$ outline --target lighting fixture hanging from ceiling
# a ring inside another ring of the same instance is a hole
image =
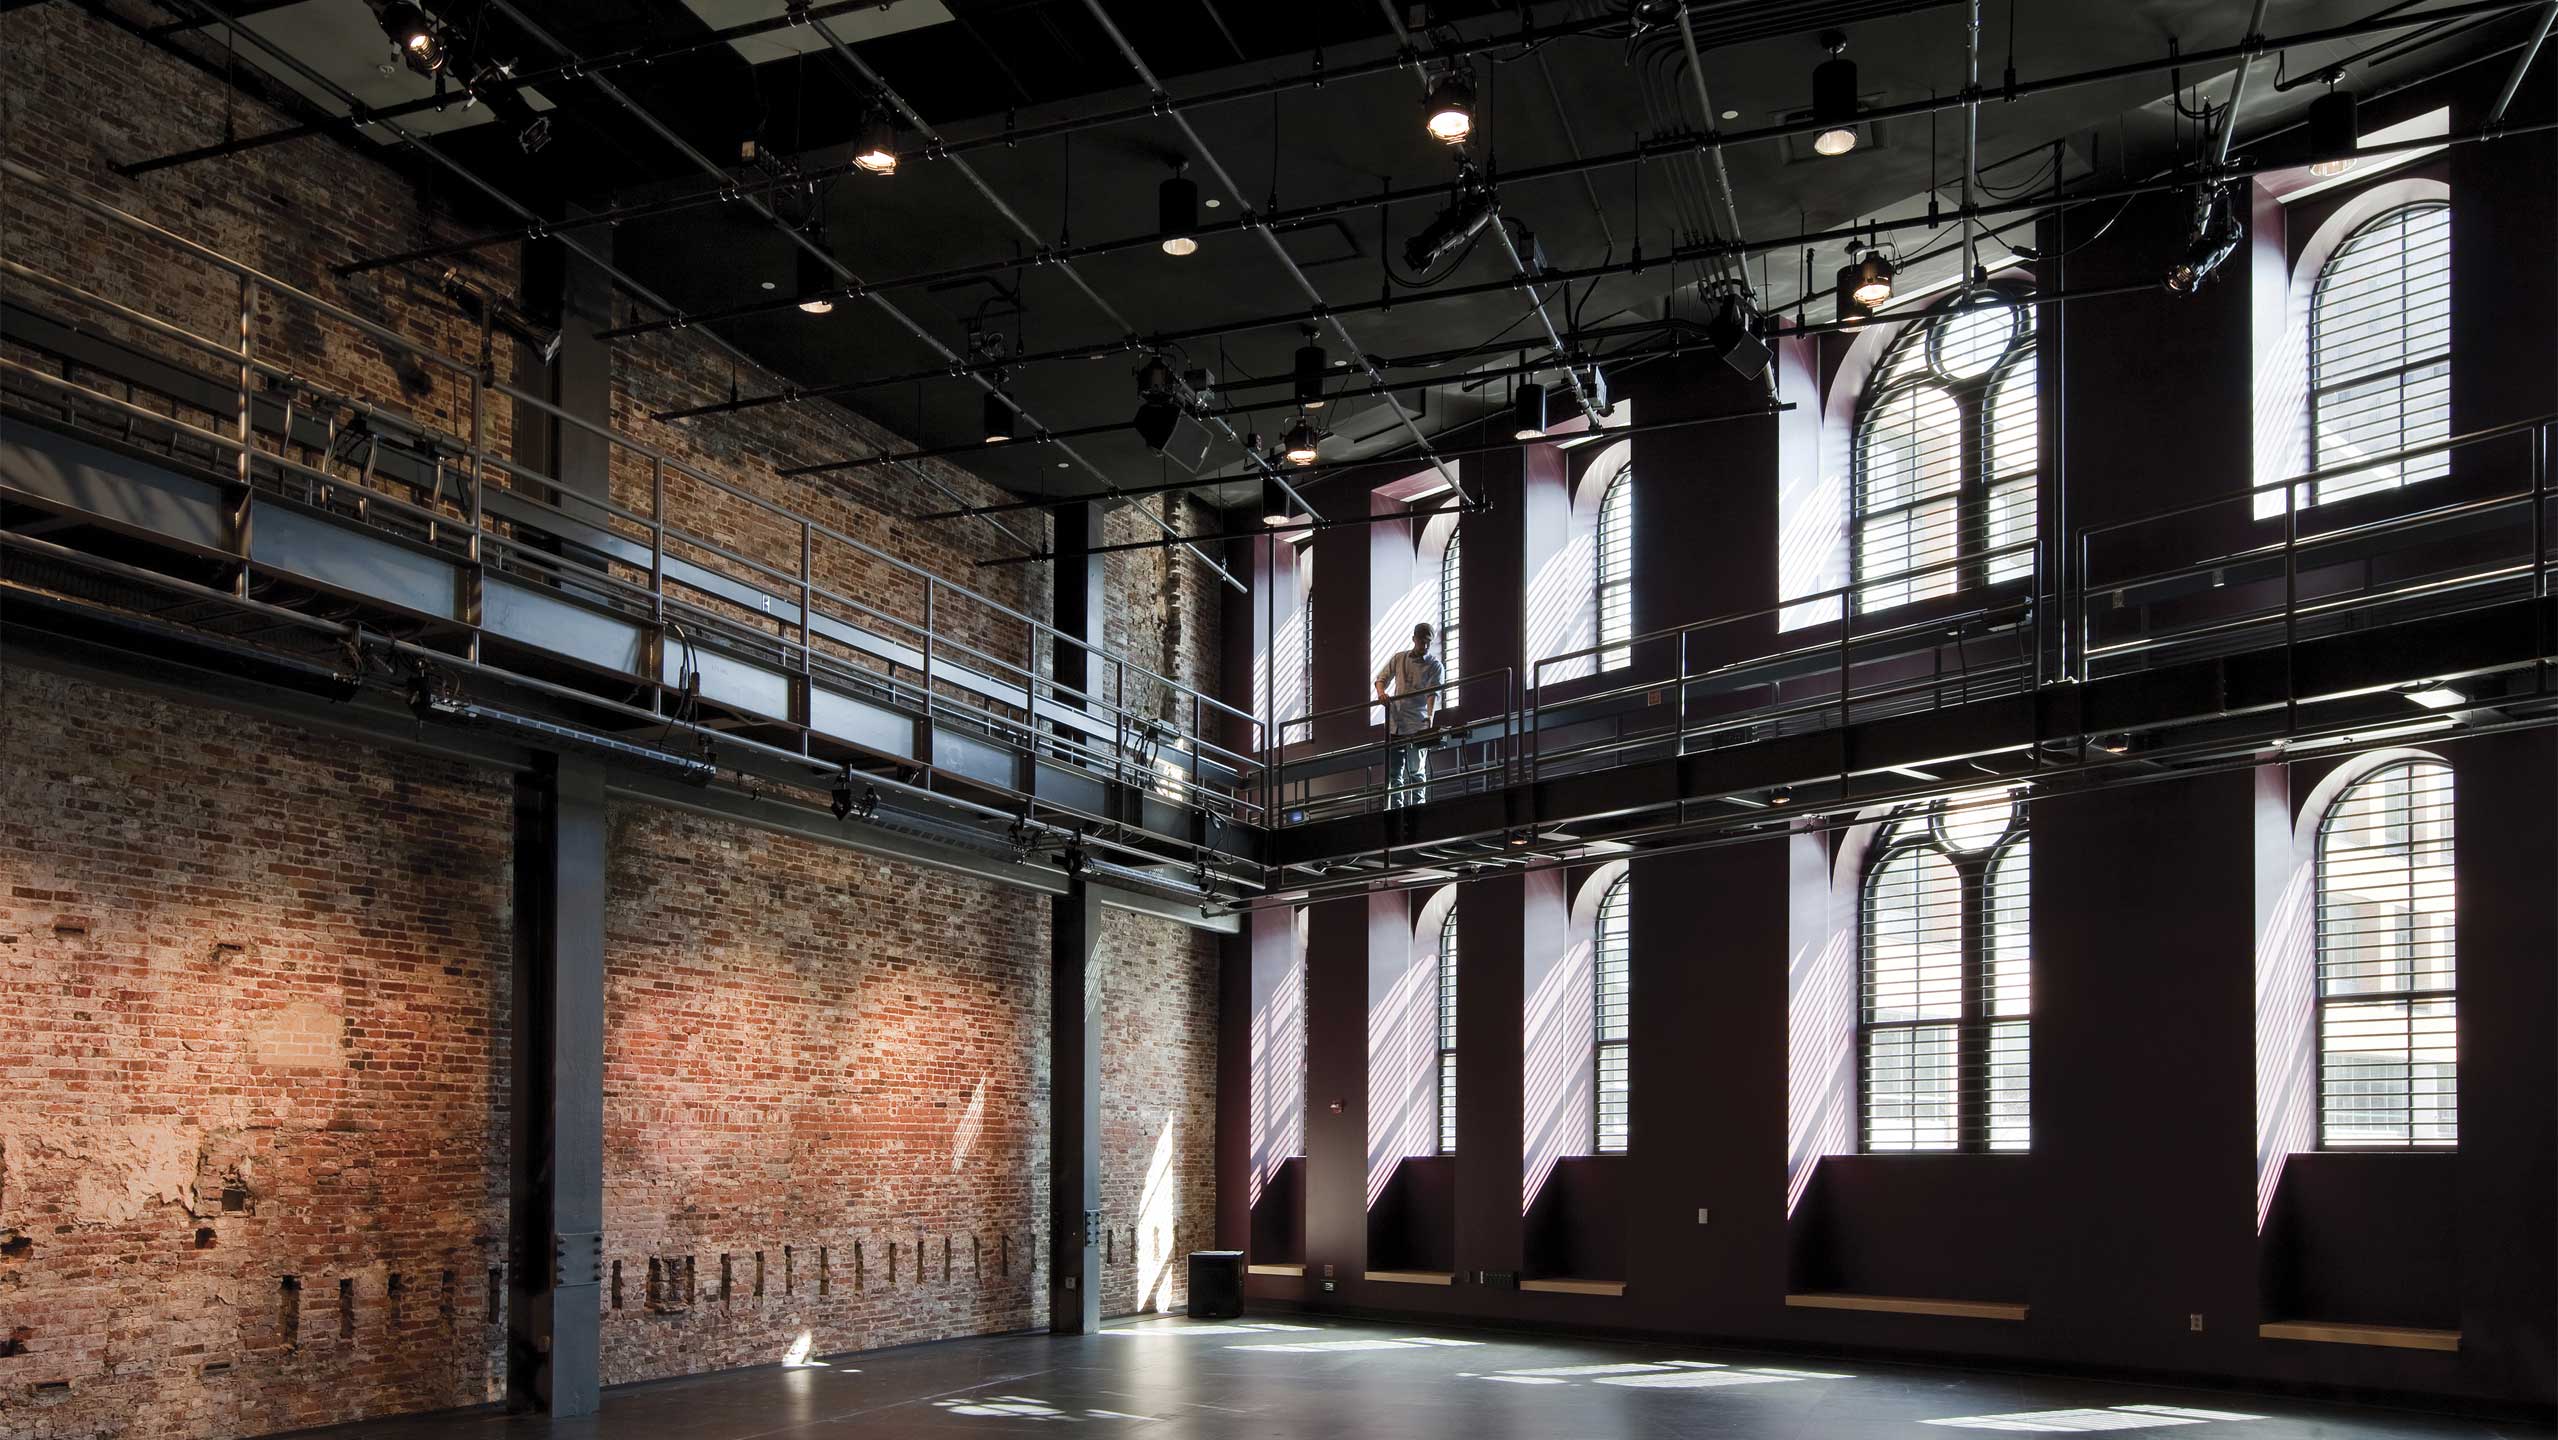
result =
[[[1015,437],[1015,412],[998,378],[997,388],[985,391],[982,399],[983,435],[984,444],[992,445],[1007,443]]]
[[[1512,405],[1514,439],[1525,441],[1545,437],[1548,426],[1548,392],[1543,384],[1531,381],[1520,384],[1514,393]]]
[[[1471,138],[1474,120],[1474,84],[1470,65],[1461,63],[1446,71],[1430,88],[1425,99],[1425,125],[1429,135],[1444,144],[1452,146],[1462,145]]]
[[[1158,230],[1160,249],[1169,256],[1184,257],[1194,254],[1199,248],[1195,233],[1198,226],[1199,194],[1197,185],[1186,177],[1187,157],[1175,157],[1172,161],[1173,174],[1160,183],[1158,189]]]
[[[443,68],[447,57],[434,21],[419,5],[409,0],[393,0],[381,7],[377,18],[404,63],[422,75],[432,75]]]
[[[2194,294],[2233,253],[2243,237],[2243,229],[2231,206],[2228,188],[2215,185],[2201,188],[2196,195],[2194,220],[2186,247],[2164,278],[2167,289],[2176,294]]]
[[[1319,444],[1323,437],[1308,418],[1301,415],[1284,436],[1282,442],[1282,454],[1287,463],[1301,468],[1314,465],[1319,458]]]
[[[1815,68],[1812,77],[1812,119],[1824,127],[1814,139],[1814,150],[1821,155],[1833,157],[1846,154],[1857,147],[1859,140],[1856,128],[1859,103],[1857,66],[1843,54],[1848,39],[1843,31],[1824,31],[1818,40],[1830,57]]]
[[[856,127],[853,163],[862,170],[876,175],[893,176],[898,168],[894,119],[884,102],[875,102]]]
[[[1880,249],[1869,245],[1853,266],[1855,277],[1852,297],[1870,313],[1887,303],[1893,297],[1896,268],[1889,256]]]
[[[1323,386],[1329,366],[1328,354],[1317,338],[1319,333],[1313,325],[1302,327],[1306,343],[1295,352],[1293,368],[1294,397],[1300,408],[1309,411],[1322,408],[1327,400]]]
[[[833,292],[840,288],[840,281],[826,260],[804,247],[794,245],[796,292],[800,297],[798,308],[804,313],[820,316],[830,314],[834,308]],[[811,224],[805,232],[808,241],[822,250],[828,248],[822,226]]]
[[[1417,275],[1426,275],[1446,256],[1473,239],[1493,216],[1495,196],[1471,165],[1461,162],[1452,187],[1451,202],[1422,230],[1408,239],[1403,249],[1404,264]]]
[[[1261,484],[1263,520],[1266,525],[1277,527],[1289,524],[1299,518],[1299,512],[1286,487],[1274,476],[1265,476]]]
[[[2355,167],[2360,138],[2357,96],[2353,91],[2334,89],[2335,71],[2326,76],[2331,88],[2309,106],[2307,118],[2310,147],[2317,159],[2308,167],[2311,174],[2323,179],[2345,174]]]
[[[1853,263],[1840,267],[1836,274],[1835,294],[1837,323],[1843,326],[1857,326],[1873,318],[1873,308],[1857,300],[1856,294],[1859,278],[1859,267]]]

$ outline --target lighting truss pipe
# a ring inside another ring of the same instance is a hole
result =
[[[446,107],[445,98],[429,95],[376,108],[358,107],[353,114],[324,118],[111,167],[128,178],[202,160],[222,158],[321,134],[358,132],[365,124],[402,118]],[[586,61],[582,66],[565,64],[473,83],[475,93],[515,93],[556,80],[651,64],[792,27],[799,19],[787,13],[714,30],[678,43],[654,49],[632,48]],[[810,10],[811,19],[890,8],[896,0],[835,0]]]
[[[1701,56],[1686,3],[1679,5],[1678,21],[1691,79],[1702,111],[1702,122],[1708,135],[1717,134],[1718,115],[1710,96]],[[1721,145],[1717,144],[1709,149],[1713,176],[1724,204],[1731,235],[1737,239],[1742,232],[1735,195]],[[1755,302],[1755,292],[1749,281],[1746,264],[1735,258],[1727,258],[1724,268],[1738,279],[1743,295]]]
[[[246,25],[198,0],[185,0],[198,14],[276,60],[355,113],[363,109],[355,96]],[[364,123],[379,126],[404,144],[518,217],[528,220],[537,219],[530,210],[422,137],[392,121],[370,119]],[[561,235],[559,244],[592,266],[626,295],[664,314],[679,316],[682,312],[650,288],[580,243]],[[761,370],[767,368],[725,338],[706,328],[703,332],[713,345],[740,363]],[[954,500],[962,498],[946,484],[925,471],[919,477]],[[1030,546],[1029,541],[996,522],[989,522],[1000,534],[1017,545]],[[175,11],[175,0],[164,0]]]
[[[1036,444],[1049,439],[1087,438],[1127,430],[1129,422],[1115,421],[1050,433],[1045,432],[996,445],[968,442],[786,467],[776,472],[789,478],[862,469],[877,465],[989,452]],[[1549,367],[1549,361],[1533,361],[1398,382],[1382,388],[1403,392],[1423,392],[1510,376],[1528,375]],[[1120,494],[1131,497],[1172,493],[1257,478],[1250,473],[1123,487]],[[1585,331],[1584,339],[1656,334],[1672,328],[1686,328],[1686,322],[1646,322]],[[1293,377],[1282,376],[1245,383],[1236,389],[1282,388],[1294,385]],[[1216,414],[1221,418],[1250,413],[1264,407],[1234,404]],[[1334,391],[1335,400],[1379,393],[1377,387]],[[919,520],[942,519],[969,512],[955,511],[913,516]],[[1401,362],[1380,356],[1380,368],[1402,368]],[[1315,467],[1286,467],[1300,476]],[[1053,498],[1037,502],[1031,509],[1055,503]],[[1514,346],[1485,347],[1506,351]]]
[[[872,67],[860,58],[823,19],[812,19],[812,27],[840,59],[908,119],[926,139],[932,151],[943,155],[1012,228],[1035,248],[1042,246],[1041,237],[964,158],[949,153],[941,135]],[[1174,377],[1191,414],[1209,422],[1231,443],[1244,450],[1260,475],[1276,481],[1295,504],[1308,505],[1267,457],[1252,452],[1221,414],[1207,410],[1204,398],[1193,392],[1185,379]],[[1070,260],[1058,260],[1054,265],[1102,314],[1125,333],[1134,333],[1136,327],[1081,276]],[[1009,396],[990,384],[985,388],[1027,422],[1031,417]],[[1148,516],[1169,533],[1161,520]]]
[[[2505,116],[2537,54],[2551,32],[2554,21],[2558,21],[2558,0],[2550,0],[2541,7],[2533,34],[2522,50],[2482,128],[2492,131],[2501,125]]]
[[[1612,441],[1629,436],[1774,416],[1796,408],[1789,402],[1764,408],[1615,427],[1587,434]],[[1389,455],[1302,468],[1300,478],[1321,479],[1396,464],[1401,457]],[[1511,440],[1438,452],[1449,459],[1508,453],[1536,444],[1553,443],[1549,438],[1523,441]],[[980,513],[998,513],[1038,508],[1050,501],[1029,500],[998,503],[917,517],[924,520],[953,519]],[[1335,520],[1316,525],[1360,523],[1348,520]],[[1268,530],[1285,527],[1263,527]]]
[[[690,163],[715,179],[726,179],[725,171],[603,75],[589,75],[589,82]],[[748,208],[792,241],[803,252],[818,258],[842,278],[859,284],[859,277],[800,228],[789,223],[757,197],[747,193],[739,197]],[[492,0],[493,7],[535,39],[574,65],[577,54],[508,0]],[[947,362],[960,358],[926,329],[883,296],[869,296],[876,307]],[[1240,593],[1247,589],[1229,570],[1195,546],[1185,546],[1200,562]],[[1108,491],[1116,488],[1108,475],[1070,446],[1060,445],[1060,452],[1092,474]],[[1178,532],[1141,506],[1138,511],[1168,536],[1178,539]],[[997,388],[981,373],[969,372],[982,389],[991,391]],[[1036,421],[1016,405],[1025,420]]]
[[[2497,17],[2548,0],[2470,0],[2426,15],[2370,19],[2266,40],[2082,71],[2002,88],[2002,97],[2026,99],[2061,90],[2261,54],[2266,50],[2402,31],[2438,18]],[[1809,134],[1825,127],[1817,121],[1783,123],[1742,131],[1658,137],[1625,150],[1508,170],[1501,176],[1505,186],[1635,164],[1694,151],[1711,152]],[[1442,196],[1445,185],[1382,190],[1361,196],[1254,214],[1201,226],[1194,234],[1203,239],[1264,227],[1281,228]],[[616,340],[676,327],[778,312],[796,305],[796,297],[775,296],[676,318],[635,323],[599,332],[597,339]],[[935,286],[1017,270],[1024,262],[1019,257],[950,267],[879,281],[865,288],[890,290]],[[1030,263],[1084,258],[1154,245],[1161,236],[1149,233],[1046,250]],[[1962,108],[1967,97],[1956,95],[1875,108],[1861,113],[1868,122],[1888,121]],[[1441,292],[1406,296],[1401,303],[1426,303]],[[722,202],[734,197],[733,187],[711,198]],[[1121,338],[1097,349],[1118,348],[1127,342]],[[406,258],[431,258],[430,252],[414,252]],[[1092,353],[1086,349],[1073,352],[1073,359]]]
[[[1141,105],[1083,113],[1039,125],[1014,127],[972,138],[942,141],[939,150],[927,149],[920,158],[932,159],[997,147],[1008,148],[1098,128],[1153,119],[1173,110],[1198,109],[1396,71],[1411,63],[1413,56],[1400,54],[1371,61],[1317,67],[1285,77],[1185,97],[1161,96]],[[613,225],[729,203],[733,186],[614,206],[542,229],[494,232],[407,251],[370,256],[336,267],[341,275],[413,263],[556,233],[557,229]],[[1422,59],[1456,59],[1520,42],[1524,35],[1514,33],[1475,41],[1462,41],[1435,49]],[[1622,24],[1623,16],[1602,14],[1548,26],[1537,33],[1544,39],[1580,35]],[[796,179],[811,183],[861,173],[848,162],[806,171]],[[826,11],[872,6],[820,7]]]
[[[1866,221],[1818,232],[1789,234],[1758,241],[1695,243],[1643,262],[1645,266],[1705,263],[1725,251],[1740,255],[1777,252],[1907,230],[1941,231],[1950,217],[1942,215]],[[2190,174],[2131,182],[2057,198],[2025,199],[1974,206],[1952,213],[1951,220],[2019,219],[2154,194],[2189,190],[2196,181]],[[727,413],[800,400],[830,398],[887,383],[908,382],[952,373],[935,371],[890,379],[850,381],[786,395],[751,396],[658,414],[659,420]],[[2361,148],[2357,155],[2370,158],[2558,130],[2550,121],[2525,125]],[[1304,323],[1314,312],[1306,311],[1203,326],[1149,337],[1157,343],[1206,339],[1238,332]],[[1547,271],[1549,281],[1565,283],[1636,272],[1631,260]],[[1518,290],[1520,282],[1515,278],[1435,289],[1426,298],[1445,300]],[[1082,358],[1123,345],[1124,337],[1015,358],[1013,364]],[[2204,178],[2228,181],[2297,166],[2296,160],[2212,168]],[[1371,300],[1330,305],[1327,314],[1359,314],[1411,301]]]
[[[1264,224],[1257,229],[1271,254],[1301,289],[1346,350],[1355,357],[1373,384],[1383,386],[1385,378],[1308,278],[1271,228]],[[1194,153],[1249,217],[1252,210],[1242,190],[1198,133],[1186,114],[1173,109],[1168,116],[1181,130]],[[1086,8],[1109,37],[1117,50],[1152,94],[1163,95],[1162,84],[1098,0],[1085,0]],[[1429,440],[1399,400],[1389,393],[1384,399],[1422,454],[1461,500],[1472,499],[1454,472],[1432,453]]]
[[[2241,48],[2247,51],[2239,59],[2214,156],[2215,165],[2226,165],[2233,142],[2254,59],[2268,47],[2261,32],[2270,0],[2255,0],[2247,30],[2241,41]],[[2430,15],[2427,19],[2440,19],[2440,15]]]
[[[1585,414],[1596,410],[1569,349],[1549,313],[1547,297],[1537,288],[1535,273],[1511,235],[1505,218],[1499,212],[1496,198],[1493,222],[1505,254],[1528,292],[1532,312],[1545,334],[1555,362],[1562,370],[1576,400]],[[1395,0],[1378,0],[1378,7],[1405,53],[1412,51],[1412,36],[1395,9]],[[1416,77],[1427,91],[1428,79],[1425,70],[1416,67]]]
[[[1964,108],[1965,128],[1965,152],[1961,199],[1962,208],[1969,213],[1974,201],[1979,149],[1981,0],[1970,0],[1967,21],[1967,77]],[[1962,231],[1964,250],[1964,283],[1968,284],[1979,272],[1977,224],[1967,214]],[[2265,0],[2258,0],[2260,20]]]
[[[1480,501],[1464,503],[1451,508],[1401,510],[1320,521],[1303,521],[1224,532],[1198,537],[1206,541],[1227,542],[1333,529],[1356,528],[1446,515],[1463,516],[1483,513],[1488,507]],[[983,558],[973,563],[980,569],[1041,562],[1061,558],[1061,552],[1045,551],[1017,555]],[[1165,542],[1157,540],[1139,540],[1094,546],[1071,553],[1079,555],[1133,552],[1162,548]]]

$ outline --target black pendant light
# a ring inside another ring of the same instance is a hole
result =
[[[2345,174],[2353,168],[2360,141],[2358,98],[2352,90],[2331,89],[2310,104],[2307,117],[2311,151],[2316,158],[2309,168],[2311,175],[2327,178]]]
[[[1301,468],[1311,466],[1319,460],[1319,444],[1322,437],[1309,419],[1301,416],[1282,438],[1282,457],[1290,464]]]
[[[1512,410],[1514,439],[1531,440],[1546,436],[1548,421],[1548,394],[1544,384],[1530,381],[1519,385],[1513,395]]]
[[[794,245],[797,306],[804,313],[820,316],[830,314],[834,308],[833,292],[841,288],[842,283],[825,258],[806,247]],[[822,228],[812,224],[805,233],[810,244],[823,251],[827,244]]]
[[[1315,327],[1309,326],[1305,328],[1306,343],[1295,352],[1293,372],[1295,400],[1301,408],[1309,410],[1320,408],[1327,402],[1323,386],[1329,365],[1327,351],[1317,340]]]
[[[1004,392],[999,388],[986,391],[982,397],[983,437],[984,443],[991,445],[1006,443],[1014,438],[1016,413]]]
[[[1841,266],[1837,272],[1835,290],[1837,322],[1843,326],[1861,325],[1872,318],[1873,309],[1856,298],[1860,267],[1854,264]]]
[[[1860,143],[1855,124],[1859,108],[1857,66],[1843,55],[1847,37],[1841,31],[1826,31],[1818,38],[1830,57],[1815,68],[1812,78],[1812,119],[1823,127],[1814,140],[1814,150],[1821,155],[1835,157],[1852,151]]]
[[[1299,513],[1285,486],[1274,476],[1266,475],[1261,484],[1263,521],[1268,526],[1286,525],[1298,518]]]
[[[1199,194],[1197,185],[1186,177],[1187,158],[1176,158],[1173,162],[1174,173],[1158,185],[1158,232],[1160,249],[1169,256],[1184,257],[1194,254],[1199,247],[1195,232],[1198,226]]]

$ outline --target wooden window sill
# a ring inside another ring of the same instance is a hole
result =
[[[1957,1318],[2022,1321],[2028,1318],[2028,1306],[2022,1303],[1952,1300],[1858,1294],[1815,1293],[1786,1295],[1785,1302],[1789,1307],[1830,1309]]]
[[[1247,1265],[1247,1273],[1251,1275],[1294,1277],[1302,1278],[1305,1273],[1305,1266],[1300,1263],[1268,1263]]]
[[[2394,1348],[2455,1352],[2460,1348],[2461,1331],[2334,1322],[2288,1321],[2260,1324],[2260,1338]]]
[[[1405,1271],[1398,1270],[1380,1271],[1371,1270],[1364,1272],[1363,1278],[1370,1282],[1423,1285],[1450,1286],[1454,1280],[1453,1272]]]
[[[1548,1278],[1522,1280],[1519,1285],[1520,1290],[1527,1292],[1569,1294],[1620,1297],[1625,1293],[1626,1282],[1595,1280]]]

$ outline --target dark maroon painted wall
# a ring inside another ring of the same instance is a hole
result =
[[[1851,1157],[1824,1161],[1795,1215],[1786,1213],[1788,968],[1807,876],[1782,838],[1635,862],[1632,1142],[1607,1183],[1570,1187],[1571,1240],[1519,1206],[1521,974],[1535,910],[1517,876],[1465,886],[1460,1109],[1448,1287],[1372,1284],[1363,1188],[1365,945],[1394,943],[1365,900],[1328,902],[1313,913],[1306,1281],[1253,1277],[1256,1302],[2193,1376],[2525,1407],[2558,1403],[2558,731],[2540,730],[2442,743],[2457,772],[2463,1131],[2457,1156],[2312,1156],[2288,1168],[2264,1236],[2256,1230],[2254,976],[2264,817],[2284,818],[2316,773],[2228,772],[2035,801],[2035,1148],[2025,1156]],[[2243,263],[2198,298],[2143,294],[2073,307],[2059,327],[2054,453],[2071,524],[2099,523],[2244,491],[2252,468],[2251,306]],[[2455,150],[2445,162],[2455,189],[2455,405],[2463,425],[2558,410],[2557,142],[2544,135]],[[1638,435],[1637,627],[1648,629],[1773,604],[1777,427],[1747,422]],[[1520,524],[1499,510],[1467,521],[1468,657],[1479,665],[1514,645]],[[2137,204],[2106,237],[2067,258],[2069,289],[2154,278],[2181,237],[2180,205]],[[1645,423],[1757,402],[1711,359],[1685,356],[1630,371],[1619,386]],[[2023,1301],[2023,1323],[1788,1308],[1785,1294],[1817,1287]],[[2262,1340],[2257,1324],[2292,1317],[2458,1325],[2457,1354]],[[1622,1298],[1527,1293],[1473,1280],[1622,1252]],[[1317,562],[1324,601],[1349,592],[1367,538],[1343,536]],[[1365,655],[1365,618],[1318,604],[1320,650]],[[2515,115],[2549,114],[2558,83],[2544,62]],[[1517,482],[1487,467],[1472,472],[1499,505]],[[1319,694],[1355,695],[1366,677],[1343,671]],[[2411,1233],[2395,1256],[2342,1256]],[[2462,83],[2493,91],[2503,67],[2485,66]]]

